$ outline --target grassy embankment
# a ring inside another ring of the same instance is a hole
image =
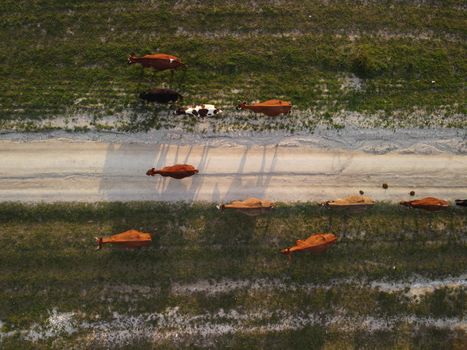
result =
[[[140,91],[170,82],[170,73],[143,72],[138,66],[127,66],[126,58],[131,51],[141,54],[159,51],[177,54],[189,65],[185,71],[179,71],[169,85],[183,93],[186,103],[213,102],[227,110],[226,115],[236,115],[230,109],[239,102],[277,97],[292,100],[298,110],[311,110],[275,124],[274,129],[311,130],[319,123],[339,128],[345,120],[345,113],[353,111],[371,115],[369,126],[419,126],[466,127],[464,80],[466,75],[465,10],[463,1],[394,2],[328,1],[277,1],[242,1],[229,4],[224,1],[98,1],[3,1],[0,5],[0,90],[0,121],[6,127],[14,125],[23,130],[35,130],[38,120],[63,116],[74,117],[86,114],[97,128],[106,128],[98,119],[104,116],[117,116],[121,118],[119,127],[125,131],[177,126],[189,130],[194,130],[194,122],[188,119],[155,117],[156,107],[143,105],[136,97]],[[216,130],[261,130],[269,128],[268,123],[249,123],[249,117],[242,116],[243,120],[227,118],[215,124]]]
[[[346,215],[319,208],[314,204],[281,205],[270,214],[253,218],[234,213],[220,213],[212,205],[147,203],[134,203],[26,205],[0,204],[0,241],[2,248],[0,259],[0,339],[3,349],[93,347],[117,345],[138,349],[162,346],[192,345],[243,348],[323,348],[329,349],[360,348],[462,348],[466,340],[465,333],[448,326],[432,327],[431,323],[450,319],[461,320],[465,313],[465,289],[446,286],[412,295],[409,287],[392,292],[372,286],[368,281],[399,281],[414,278],[440,279],[464,274],[467,266],[465,239],[467,223],[467,211],[457,208],[438,213],[423,213],[406,208],[380,204],[365,213]],[[154,238],[152,247],[138,251],[94,250],[93,237],[120,232],[131,227],[152,233]],[[277,251],[311,232],[335,232],[340,241],[327,252],[318,256],[308,254],[296,255],[291,262]],[[71,331],[57,326],[61,317],[51,320],[53,315],[72,312]],[[35,343],[24,340],[35,335],[42,339]],[[215,333],[202,336],[203,329]],[[221,332],[231,326],[232,334]]]

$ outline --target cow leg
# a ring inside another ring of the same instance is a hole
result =
[[[183,82],[185,78],[186,72],[186,66],[184,66],[176,71],[180,71],[181,69],[181,73],[178,73],[174,80],[173,84],[178,88],[176,89],[182,89],[183,85]],[[173,71],[171,72],[175,74]]]
[[[139,78],[137,86],[137,91],[139,92],[141,89],[141,85],[144,79],[144,68],[142,65],[141,68],[139,75]],[[145,102],[144,99],[143,101]]]
[[[155,69],[153,69],[153,80],[156,81],[157,79],[157,70]]]
[[[172,85],[174,78],[174,70],[172,69],[170,75],[171,73],[170,81]]]

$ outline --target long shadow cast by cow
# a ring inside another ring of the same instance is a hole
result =
[[[229,184],[224,193],[221,183],[215,181],[216,177],[223,175],[209,173],[209,166],[212,161],[211,151],[215,147],[208,145],[204,145],[201,150],[194,151],[194,146],[161,145],[155,152],[155,164],[149,164],[147,168],[154,167],[159,168],[164,166],[176,164],[191,164],[198,169],[199,173],[189,178],[181,179],[164,178],[157,176],[150,179],[152,186],[150,191],[152,200],[165,200],[190,202],[202,199],[218,202],[219,200],[226,201],[251,197],[264,198],[274,175],[277,159],[277,146],[273,153],[269,152],[270,148],[264,146],[262,158],[256,171],[245,171],[251,147],[247,145],[238,160],[231,160],[239,163],[234,173],[224,173]],[[226,181],[222,179],[222,186]]]
[[[167,144],[149,145],[136,145],[109,145],[107,155],[104,163],[99,190],[106,199],[111,201],[122,200],[122,190],[132,194],[128,197],[132,200],[148,200],[162,201],[175,198],[186,202],[196,201],[207,177],[206,169],[209,165],[212,146],[205,145],[202,150],[194,155],[194,146],[180,146]],[[277,147],[271,157],[270,148],[264,146],[261,162],[258,166],[258,171],[245,173],[245,167],[251,147],[246,146],[238,162],[231,184],[224,194],[219,189],[219,185],[215,182],[210,199],[216,201],[230,199],[242,199],[252,196],[263,198],[273,177],[277,159]],[[255,236],[257,228],[257,218],[237,213],[217,213],[213,205],[213,210],[222,222],[226,221],[228,227],[234,227],[235,234],[227,236],[221,232],[210,230],[206,231],[207,238],[212,242],[229,246],[248,244]],[[188,163],[194,165],[200,170],[200,174],[187,179],[178,180],[170,178],[156,177],[147,177],[144,172],[149,168],[154,167],[158,168],[176,163]],[[114,231],[108,234],[121,232],[131,228],[126,221],[115,223]],[[140,186],[139,191],[141,191],[141,183],[145,184],[145,192],[132,192],[132,182]],[[241,191],[245,181],[250,184],[249,188],[255,188],[250,192]],[[267,215],[260,228],[262,232],[267,231]],[[125,254],[123,251],[114,254]],[[143,224],[142,228],[148,230]],[[246,181],[244,175],[248,177]]]
[[[164,158],[167,152],[165,145],[156,145],[153,153],[148,151],[148,145],[142,144],[108,144],[106,155],[101,171],[99,184],[97,189],[101,197],[107,201],[121,201],[146,200],[150,199],[145,192],[145,173],[148,168],[148,164],[153,164],[156,158],[156,164],[160,164],[164,162]]]
[[[247,197],[255,197],[263,199],[266,194],[271,181],[274,175],[275,168],[277,163],[277,158],[278,148],[276,145],[269,167],[267,167],[268,150],[268,146],[263,146],[263,152],[258,171],[256,173],[245,173],[245,165],[252,146],[246,146],[241,157],[237,171],[233,175],[233,179],[228,189],[223,197],[223,201],[229,201],[237,199],[244,199]],[[249,187],[249,191],[247,192],[240,190],[245,187]],[[249,177],[246,179],[243,177]]]

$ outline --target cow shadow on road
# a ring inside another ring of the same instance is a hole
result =
[[[219,152],[212,153],[216,146],[207,145],[199,146],[191,145],[187,146],[172,144],[109,144],[102,168],[98,190],[100,196],[106,201],[181,201],[190,202],[197,201],[224,202],[251,197],[265,199],[277,165],[277,147],[263,146],[262,156],[258,158],[258,164],[251,164],[250,155],[257,157],[258,149],[252,150],[251,146],[244,146],[238,157],[233,157],[227,160],[225,173],[221,167],[212,163],[224,160],[219,156]],[[151,168],[160,168],[176,164],[191,164],[199,170],[198,174],[181,180],[158,176],[150,177],[146,175],[146,171]]]
[[[263,151],[260,164],[258,166],[258,170],[254,172],[246,172],[245,167],[249,154],[251,150],[251,146],[245,146],[243,153],[239,161],[238,167],[236,171],[232,176],[232,180],[228,188],[223,195],[216,193],[216,196],[221,197],[223,201],[229,201],[239,199],[245,199],[249,197],[256,197],[260,199],[265,199],[269,186],[273,178],[277,162],[277,158],[278,146],[274,147],[272,159],[268,164],[268,146],[263,146]]]

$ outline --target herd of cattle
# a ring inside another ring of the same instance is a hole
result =
[[[281,253],[289,256],[289,259],[293,253],[307,251],[314,253],[320,253],[325,251],[337,241],[337,236],[332,233],[316,233],[303,240],[297,240],[294,246],[282,249]],[[152,240],[150,234],[134,230],[130,230],[125,232],[111,236],[105,237],[95,237],[98,245],[97,250],[101,249],[104,244],[109,244],[118,246],[122,248],[138,248],[150,245]],[[217,208],[222,211],[226,210],[235,211],[250,216],[257,216],[266,213],[274,208],[274,203],[268,200],[253,198],[249,198],[245,200],[236,200],[226,204],[217,205]],[[344,198],[321,202],[320,205],[327,208],[337,210],[344,210],[350,212],[361,212],[377,204],[372,198],[365,196],[363,191],[360,191],[360,195],[355,195]],[[149,176],[161,175],[163,177],[169,177],[180,180],[198,174],[200,171],[193,166],[188,164],[178,164],[171,166],[167,166],[160,169],[151,168],[145,174]],[[449,207],[449,202],[442,199],[431,197],[424,197],[426,198],[399,202],[403,206],[430,211],[439,211]],[[455,201],[456,205],[467,207],[467,199]],[[387,190],[389,186],[383,183],[383,189]],[[415,192],[411,190],[410,195],[414,196]]]
[[[98,245],[97,249],[101,249],[104,244],[111,244],[126,248],[135,248],[150,245],[152,240],[150,234],[134,230],[130,230],[113,236],[96,238]],[[322,252],[337,241],[337,237],[331,233],[316,233],[304,240],[297,240],[295,246],[283,249],[280,252],[289,256],[293,253],[303,251],[310,251],[316,253]],[[221,204],[216,207],[222,211],[227,210],[236,211],[251,216],[257,216],[269,211],[275,207],[273,202],[256,198],[249,198],[243,201],[239,200],[226,204]],[[127,60],[129,64],[139,63],[145,68],[151,67],[158,71],[183,67],[183,63],[175,56],[163,54],[154,54],[137,57],[132,53]],[[374,200],[364,195],[362,190],[359,195],[350,196],[345,198],[327,201],[320,203],[323,207],[356,212],[365,210],[375,204]],[[237,107],[241,109],[248,109],[256,113],[262,113],[269,116],[275,116],[289,113],[292,106],[290,102],[274,99],[265,102],[248,105],[244,102]],[[160,169],[151,168],[145,174],[151,176],[160,175],[164,177],[169,177],[181,180],[199,173],[198,169],[191,165],[185,164],[178,164]],[[177,92],[170,89],[157,88],[141,93],[140,97],[146,101],[162,103],[174,103],[183,97]],[[404,206],[431,211],[439,211],[449,207],[449,202],[432,196],[420,199],[400,202]],[[176,113],[203,117],[216,115],[222,112],[213,105],[199,105],[176,109]],[[467,207],[467,199],[460,199],[455,201],[456,205]],[[383,189],[387,190],[389,186],[383,183]],[[411,190],[410,195],[414,196],[415,192]]]
[[[138,57],[133,52],[128,58],[128,64],[140,64],[144,68],[151,68],[158,71],[171,70],[172,72],[177,69],[185,66],[178,57],[166,54],[151,54]],[[292,106],[291,102],[276,99],[272,99],[264,102],[249,104],[249,105],[244,102],[238,105],[236,109],[247,109],[257,113],[261,113],[270,116],[277,116],[281,114],[286,114],[290,113]],[[143,92],[139,95],[142,100],[149,102],[153,102],[163,104],[174,104],[178,101],[183,99],[181,94],[174,90],[166,88],[154,88]],[[179,115],[182,114],[199,117],[215,116],[223,112],[210,104],[202,104],[200,105],[181,107],[174,112]]]

